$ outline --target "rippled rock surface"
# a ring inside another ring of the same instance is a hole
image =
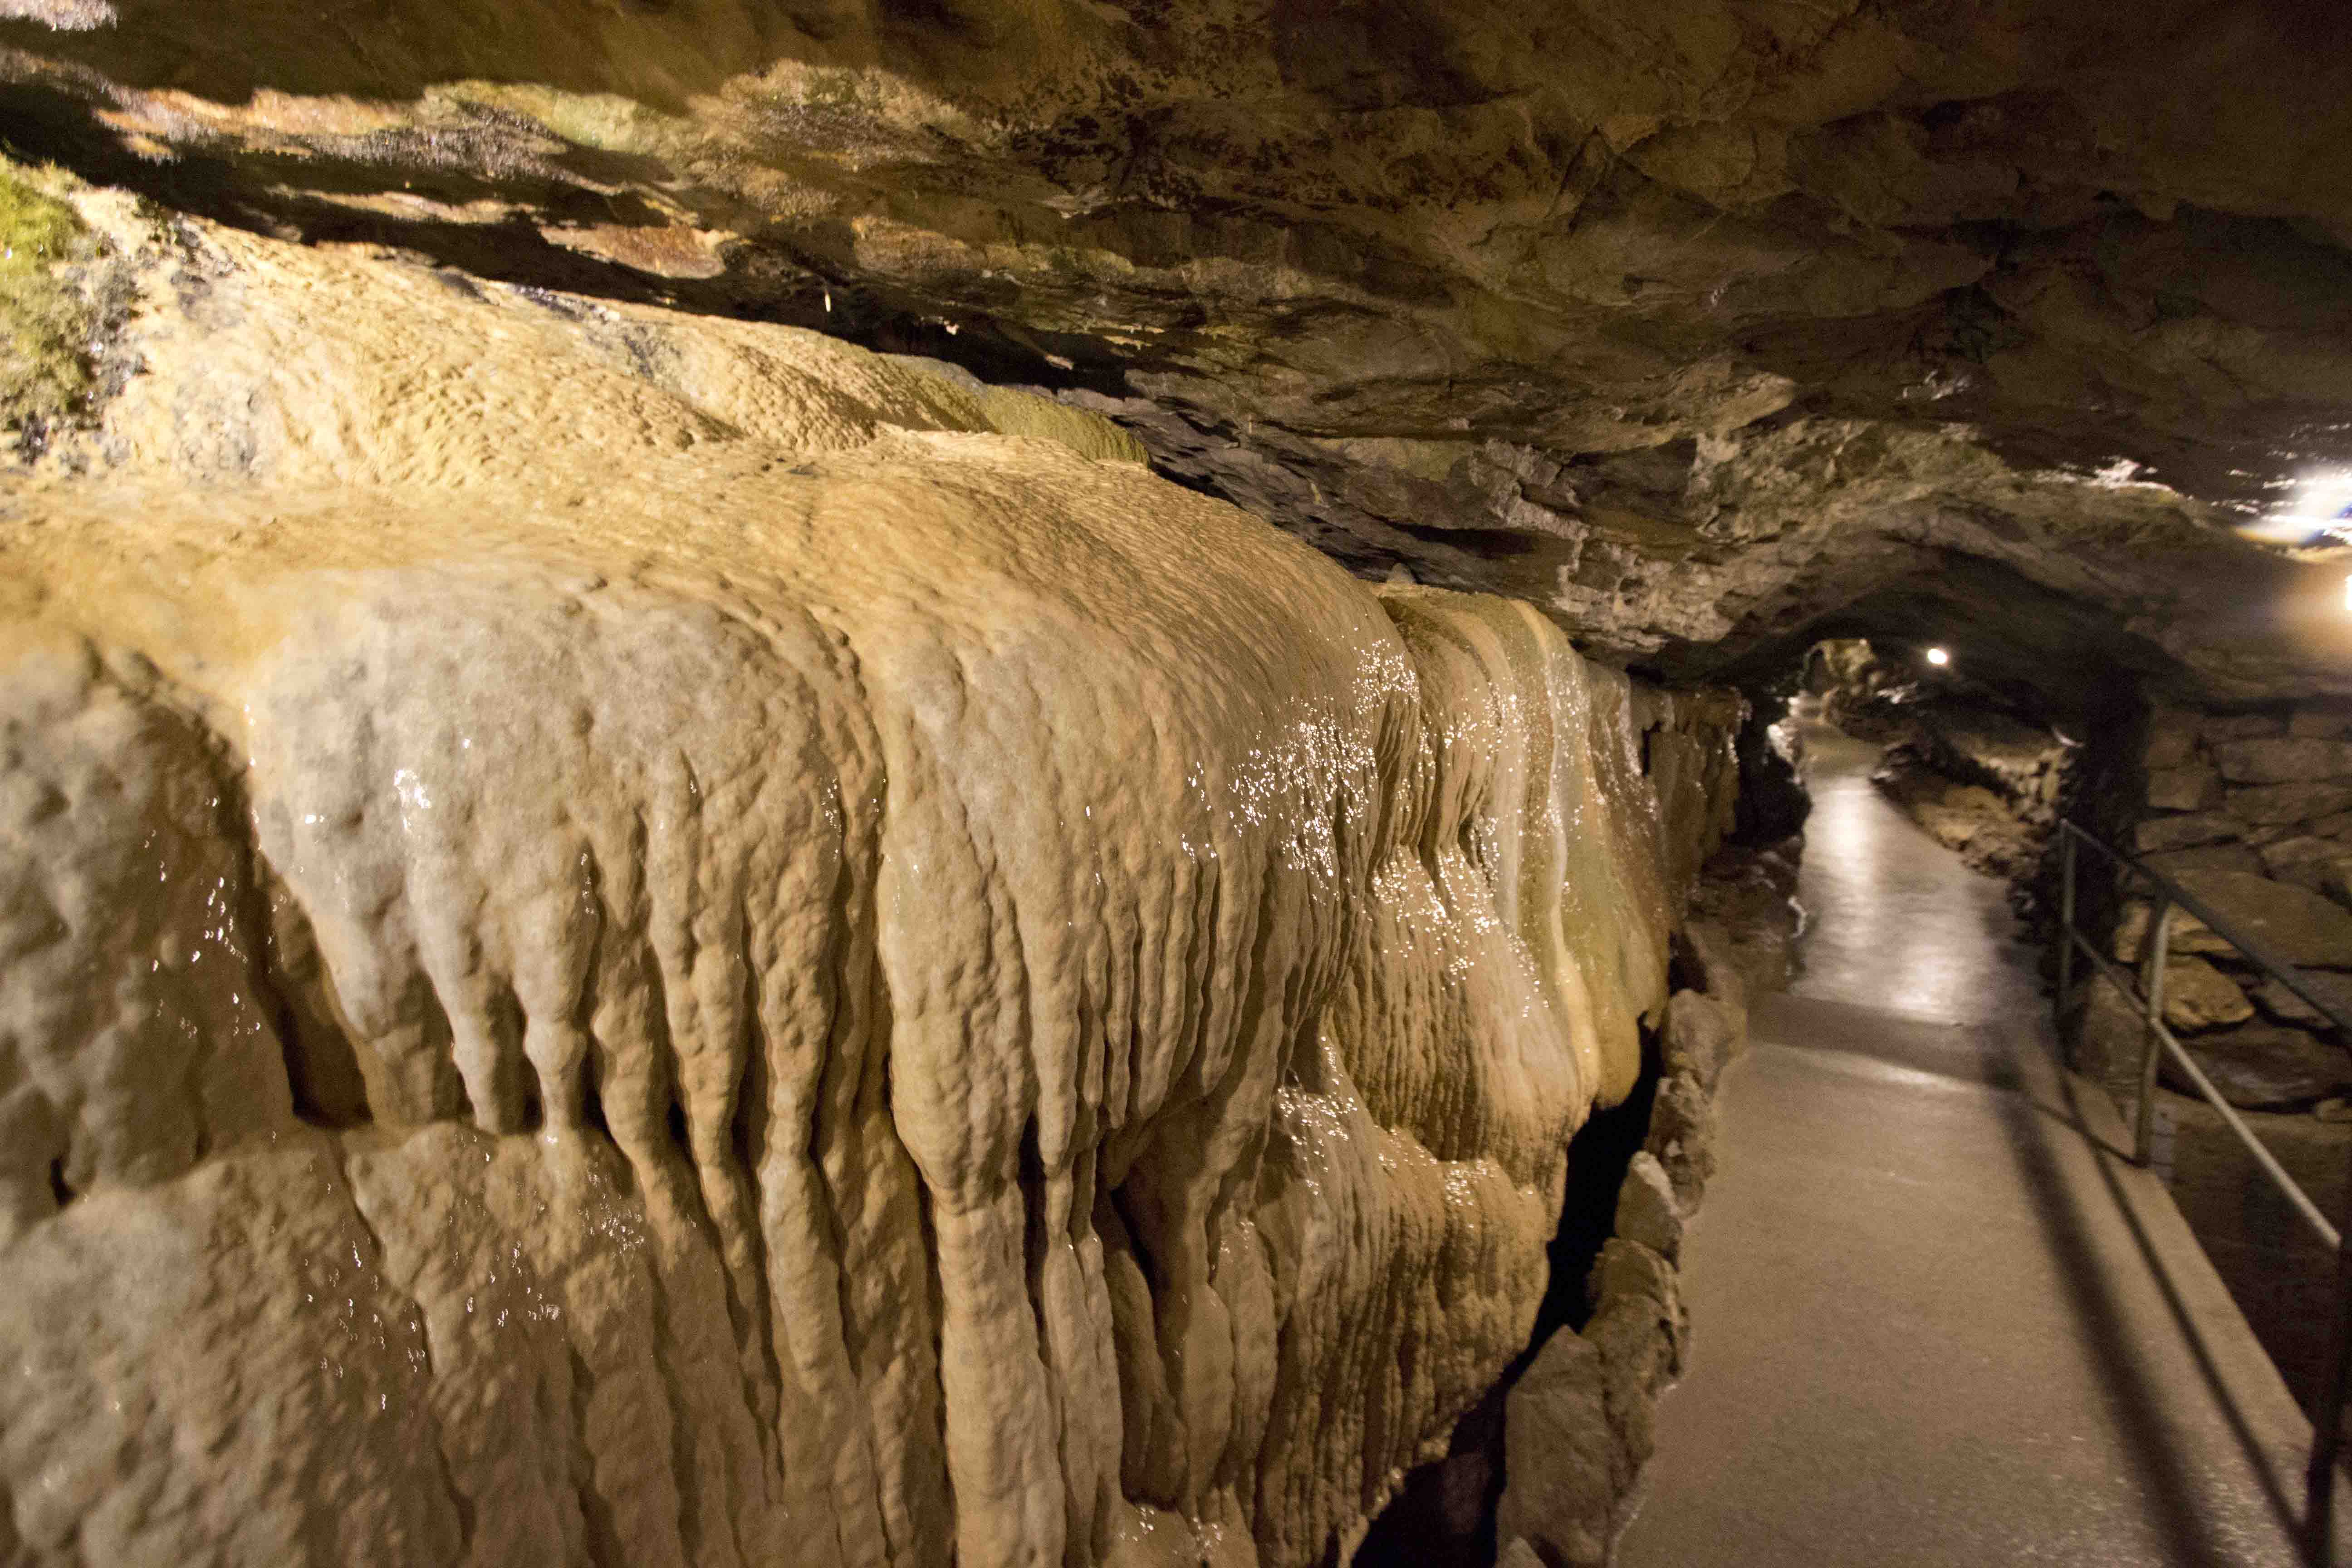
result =
[[[68,305],[107,310],[114,375],[0,487],[0,1561],[33,1563],[1313,1563],[1341,1545],[1528,1340],[1573,1129],[1632,1085],[1687,877],[1728,824],[1736,702],[1650,690],[1586,662],[1528,605],[1408,586],[1376,592],[1244,512],[1153,479],[1131,439],[1091,416],[801,331],[488,285],[373,252],[294,247],[68,190],[89,235]]]

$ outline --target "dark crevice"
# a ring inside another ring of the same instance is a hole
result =
[[[1109,1189],[1108,1199],[1125,1230],[1132,1257],[1150,1288],[1151,1298],[1155,1302],[1163,1300],[1167,1283],[1149,1241],[1150,1226],[1143,1222],[1147,1216],[1139,1212],[1139,1206],[1126,1183]]]
[[[1642,1069],[1634,1088],[1622,1104],[1594,1112],[1570,1143],[1560,1224],[1549,1249],[1550,1275],[1527,1347],[1456,1425],[1444,1457],[1410,1471],[1402,1489],[1375,1520],[1353,1560],[1353,1568],[1488,1568],[1497,1558],[1495,1516],[1506,1481],[1505,1418],[1509,1392],[1554,1332],[1581,1331],[1591,1315],[1584,1282],[1612,1232],[1617,1196],[1633,1160],[1645,1143],[1660,1077],[1659,1041],[1644,1029]]]
[[[64,1156],[59,1156],[50,1162],[47,1173],[50,1189],[57,1206],[60,1211],[71,1204],[78,1194],[66,1179]]]
[[[609,1142],[615,1142],[601,1095],[599,1062],[593,1052],[592,1058],[582,1073],[580,1117],[583,1127],[598,1134]]]

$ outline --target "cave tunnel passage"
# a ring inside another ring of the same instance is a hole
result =
[[[1685,1247],[1683,1281],[1695,1331],[1685,1379],[1661,1405],[1647,1494],[1620,1546],[1627,1568],[1719,1562],[1735,1540],[1743,1565],[2026,1562],[2063,1540],[2069,1563],[2288,1563],[2306,1426],[2156,1177],[2127,1163],[2128,1137],[2109,1103],[2056,1069],[2056,1042],[2030,948],[2000,886],[1930,837],[1870,783],[1882,748],[1831,729],[1806,698],[1793,714],[1812,801],[1799,896],[1809,914],[1791,990],[1754,999],[1752,1049],[1725,1074],[1720,1177]]]
[[[1871,781],[1884,748],[1841,731],[1822,718],[1818,700],[1807,698],[1787,721],[1798,731],[1811,808],[1797,898],[1808,917],[1790,995],[1901,1015],[1943,1026],[1953,1042],[1927,1065],[1949,1072],[1949,1052],[1983,1038],[2030,1037],[2047,1011],[2027,942],[1998,881],[1971,872],[1892,804]]]

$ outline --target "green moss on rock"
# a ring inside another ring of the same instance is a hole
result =
[[[68,413],[89,393],[93,380],[88,348],[98,313],[71,274],[99,253],[100,241],[71,206],[44,190],[41,175],[0,161],[0,428],[21,431]]]

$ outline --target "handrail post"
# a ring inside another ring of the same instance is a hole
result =
[[[2057,968],[2058,1006],[2062,1016],[2070,1003],[2074,940],[2076,893],[2076,847],[2071,824],[2062,822],[2060,828],[2061,850],[2061,887],[2059,946]]]
[[[2153,1158],[2155,1099],[2161,1049],[2159,1036],[2164,1005],[2164,984],[2174,907],[2170,900],[2159,894],[2143,952],[2142,988],[2146,1000],[2145,1053],[2141,1068],[2135,1138],[2135,1163],[2148,1167]]]

